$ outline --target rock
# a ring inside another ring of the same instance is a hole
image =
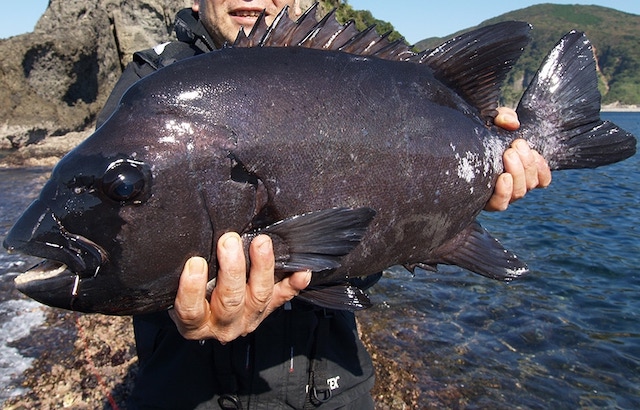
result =
[[[173,26],[175,15],[180,9],[191,6],[192,0],[98,0],[91,2],[80,0],[51,0],[47,9],[36,25],[33,32],[0,41],[0,52],[3,57],[0,64],[0,166],[33,165],[48,165],[56,162],[60,156],[80,142],[77,135],[87,135],[95,126],[95,119],[123,70],[131,60],[134,52],[174,39]],[[303,10],[313,4],[314,0],[299,0]]]
[[[14,345],[21,351],[28,351],[37,356],[31,368],[26,371],[20,385],[26,392],[10,398],[4,402],[2,408],[7,410],[30,409],[59,409],[63,408],[78,409],[93,409],[126,408],[126,401],[132,389],[137,369],[132,322],[131,317],[111,317],[100,315],[84,315],[46,307],[46,325],[25,338],[15,341]]]
[[[71,132],[61,136],[52,136],[43,139],[37,143],[31,143],[23,146],[7,155],[0,163],[0,167],[13,167],[17,166],[34,167],[53,167],[60,159],[64,155],[89,136],[93,132],[93,128],[89,128],[78,132]]]
[[[77,0],[51,0],[47,9],[38,22],[33,32],[0,41],[0,52],[4,56],[0,63],[0,136],[0,150],[15,149],[39,143],[48,137],[59,137],[71,132],[79,132],[92,128],[97,115],[126,64],[131,61],[133,52],[150,47],[172,38],[173,20],[178,10],[191,5],[191,0],[99,0],[92,2]]]

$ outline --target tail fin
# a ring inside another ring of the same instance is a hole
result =
[[[596,64],[592,47],[585,34],[573,31],[564,36],[546,58],[529,87],[520,101],[517,112],[522,125],[521,134],[548,162],[552,170],[579,168],[592,168],[617,162],[632,156],[636,151],[636,138],[631,134],[621,129],[611,122],[601,120],[599,115],[601,98],[597,86]]]

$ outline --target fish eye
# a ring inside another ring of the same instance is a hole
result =
[[[119,160],[110,165],[102,177],[102,192],[115,201],[130,201],[136,198],[144,190],[145,184],[145,175],[138,163],[125,160]]]

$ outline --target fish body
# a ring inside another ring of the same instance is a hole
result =
[[[380,51],[363,50],[371,34],[359,34],[344,47],[309,46],[309,39],[297,41],[307,46],[283,46],[302,31],[313,33],[316,44],[323,33],[334,39],[348,30],[327,18],[310,30],[307,16],[294,25],[282,15],[271,29],[259,28],[233,46],[169,65],[131,86],[113,115],[95,133],[60,161],[40,196],[20,218],[5,240],[4,247],[52,260],[16,278],[18,289],[44,303],[73,310],[121,315],[159,311],[172,305],[182,267],[189,256],[202,255],[210,261],[212,279],[216,271],[215,243],[227,231],[241,232],[247,244],[259,232],[274,238],[278,279],[295,270],[313,269],[312,285],[299,297],[319,306],[356,309],[368,305],[364,293],[348,282],[351,278],[375,274],[392,265],[433,269],[439,264],[454,264],[495,279],[510,280],[527,272],[526,265],[489,235],[475,220],[491,195],[498,175],[503,172],[502,153],[514,138],[525,137],[544,154],[553,169],[593,167],[621,160],[635,153],[635,137],[598,118],[599,100],[593,103],[595,71],[582,79],[584,69],[573,68],[559,75],[558,70],[592,50],[581,33],[570,33],[551,54],[518,108],[524,126],[517,132],[507,132],[492,125],[500,82],[528,40],[529,25],[516,22],[505,23],[454,39],[430,53],[416,54],[401,45],[380,40]],[[577,123],[567,130],[565,117],[540,124],[542,117],[574,111]],[[586,83],[582,103],[565,85]],[[539,100],[554,85],[558,101]],[[580,65],[590,67],[589,56]]]

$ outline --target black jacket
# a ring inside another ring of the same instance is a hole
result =
[[[179,333],[166,312],[133,317],[139,365],[139,370],[128,408],[147,409],[239,408],[246,409],[324,409],[343,408],[362,409],[373,408],[373,402],[369,392],[374,382],[373,363],[358,337],[354,313],[319,309],[294,300],[273,313],[251,334],[224,345],[214,340],[198,342],[185,340]],[[105,121],[115,109],[125,90],[139,79],[173,62],[213,50],[213,42],[195,14],[188,8],[177,14],[176,33],[179,40],[136,53],[132,63],[128,65],[98,118],[98,125]]]

